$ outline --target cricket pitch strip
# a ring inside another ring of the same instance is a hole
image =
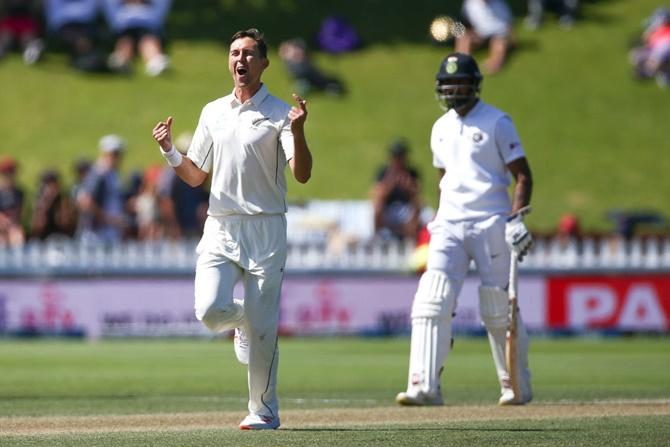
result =
[[[670,415],[670,400],[633,400],[628,401],[607,401],[587,403],[567,403],[533,404],[518,407],[478,406],[406,407],[338,408],[311,410],[286,410],[281,413],[282,429],[324,428],[402,425],[416,423],[464,422],[483,421],[592,418],[612,416]],[[186,431],[204,429],[236,428],[245,413],[228,411],[222,412],[143,414],[135,415],[30,417],[0,417],[0,436],[27,436],[69,433],[136,432],[147,431]]]

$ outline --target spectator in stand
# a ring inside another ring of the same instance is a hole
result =
[[[41,174],[38,190],[33,206],[33,211],[31,221],[30,236],[36,238],[45,239],[52,235],[56,235],[71,236],[73,228],[73,215],[70,202],[68,196],[62,192],[60,176],[56,170],[48,169]]]
[[[98,0],[44,0],[46,22],[49,33],[65,45],[70,54],[71,64],[75,69],[85,72],[102,72],[107,70],[105,57],[98,48],[98,27],[97,22],[99,15],[99,9]]]
[[[506,61],[509,50],[512,44],[512,12],[505,0],[464,0],[462,10],[466,28],[466,32],[455,40],[455,51],[460,53],[471,54],[474,49],[488,43],[489,55],[485,62],[486,71],[490,74],[498,73]]]
[[[643,45],[633,49],[630,55],[630,59],[635,69],[635,74],[638,79],[650,79],[655,78],[658,85],[662,88],[666,88],[670,83],[670,8],[666,7],[658,7],[647,21],[647,25],[642,35]]]
[[[124,234],[125,220],[123,190],[118,171],[125,145],[124,140],[117,135],[106,135],[99,141],[99,158],[89,171],[77,195],[77,205],[79,213],[77,236],[84,241],[111,243],[119,242]]]
[[[130,71],[136,48],[145,63],[145,70],[148,75],[153,77],[158,76],[168,69],[170,62],[163,49],[164,29],[165,20],[170,7],[171,0],[104,0],[106,18],[110,28],[114,32],[116,41],[114,50],[109,59],[109,66],[112,70],[125,73]]]
[[[279,47],[279,56],[292,78],[294,78],[297,84],[297,89],[300,95],[304,96],[313,91],[323,91],[335,95],[339,95],[344,94],[345,90],[341,81],[336,78],[321,71],[312,60],[308,51],[307,46],[304,40],[299,38],[294,38],[281,43]]]
[[[36,4],[36,0],[5,0],[0,5],[0,60],[12,47],[18,47],[22,52],[24,61],[27,65],[31,65],[37,62],[40,58],[44,49],[44,44],[40,36],[40,30],[38,9]]]
[[[420,228],[417,236],[416,245],[409,259],[409,267],[418,274],[422,274],[426,271],[429,251],[430,233],[427,225],[422,225]]]
[[[140,189],[138,194],[131,199],[132,207],[136,217],[137,229],[137,239],[144,241],[148,241],[161,239],[164,233],[163,226],[160,217],[159,207],[158,186],[159,178],[162,172],[162,166],[156,166],[154,165],[147,168],[144,172]]]
[[[556,238],[560,246],[564,247],[568,246],[571,242],[575,242],[579,246],[581,246],[581,240],[582,236],[579,219],[575,214],[567,213],[560,217],[556,231]]]
[[[80,190],[87,175],[91,168],[92,164],[90,160],[86,158],[78,158],[73,165],[74,180],[70,190],[70,200],[74,202],[75,201],[79,191]]]
[[[24,202],[24,194],[22,189],[17,186],[16,181],[16,177],[17,163],[12,157],[6,157],[0,160],[0,246],[9,246],[14,247],[23,245],[25,238],[24,230],[21,223],[21,218]]]
[[[528,0],[528,14],[525,20],[525,24],[529,29],[534,30],[538,29],[542,22],[546,6],[552,4],[559,16],[559,25],[566,29],[571,29],[574,24],[578,7],[578,0]]]
[[[129,173],[127,181],[123,189],[124,217],[124,239],[138,239],[138,218],[135,206],[136,198],[140,195],[144,176],[142,169],[136,168]]]
[[[197,238],[201,236],[207,215],[209,193],[203,186],[191,187],[178,177],[173,169],[164,169],[159,180],[158,192],[161,217],[165,227],[165,235],[171,239],[188,238]],[[187,152],[193,135],[189,133],[183,133],[176,139],[175,144],[176,149],[183,153]]]
[[[341,16],[333,15],[325,18],[322,22],[316,37],[316,40],[321,50],[329,53],[338,54],[353,51],[361,47],[362,43],[358,32],[352,24],[345,18]]]
[[[380,168],[377,174],[375,183],[371,192],[374,214],[374,220],[375,232],[382,237],[394,237],[402,239],[416,239],[420,225],[421,200],[419,194],[419,176],[416,170],[407,163],[407,155],[409,148],[406,141],[399,139],[392,143],[389,149],[389,161],[387,165]]]
[[[79,158],[73,165],[73,183],[69,191],[69,201],[72,205],[72,218],[74,225],[74,230],[82,226],[79,222],[79,213],[76,205],[79,192],[82,188],[85,179],[91,167],[91,161],[85,158]]]

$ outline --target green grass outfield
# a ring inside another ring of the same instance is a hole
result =
[[[320,199],[365,199],[378,166],[385,160],[387,144],[397,136],[407,137],[412,147],[411,158],[423,177],[422,188],[427,204],[437,206],[437,178],[428,146],[431,126],[441,112],[434,98],[434,75],[441,60],[453,48],[431,44],[427,37],[428,23],[438,14],[453,13],[461,2],[360,0],[356,2],[296,0],[278,1],[176,0],[168,25],[173,72],[159,80],[146,77],[139,63],[130,77],[86,76],[72,72],[63,55],[51,54],[35,67],[25,67],[17,54],[0,61],[0,155],[11,154],[20,159],[20,182],[33,192],[40,170],[54,166],[70,177],[73,160],[81,156],[96,157],[99,136],[112,132],[122,134],[130,143],[123,167],[125,175],[134,169],[164,163],[150,136],[155,122],[172,113],[175,133],[194,129],[203,103],[231,92],[224,41],[237,29],[254,25],[266,31],[270,46],[271,65],[263,77],[274,93],[289,102],[294,88],[276,52],[280,40],[298,35],[310,40],[326,13],[343,13],[359,28],[366,46],[358,52],[337,56],[315,53],[317,63],[344,80],[350,93],[341,99],[320,95],[309,97],[307,133],[315,160],[313,176],[308,185],[289,184],[289,200]],[[521,24],[526,0],[513,0],[517,15],[517,48],[502,73],[484,80],[482,98],[512,114],[531,162],[535,179],[534,212],[527,220],[533,230],[552,231],[563,213],[573,212],[582,218],[584,229],[606,231],[614,228],[605,213],[612,208],[652,208],[670,215],[670,188],[667,125],[670,120],[670,90],[660,90],[654,82],[640,83],[633,81],[627,54],[633,40],[641,34],[642,22],[659,4],[658,0],[591,0],[580,2],[583,17],[569,33],[559,28],[553,15],[537,33],[525,30]],[[485,50],[475,55],[483,62]]]
[[[0,446],[77,446],[306,445],[368,445],[391,446],[426,445],[667,445],[670,438],[670,337],[636,338],[592,338],[532,339],[531,361],[536,399],[527,407],[499,408],[495,403],[499,395],[486,339],[482,338],[458,338],[442,380],[446,407],[419,409],[395,407],[393,396],[405,387],[409,339],[366,339],[350,338],[282,339],[280,346],[279,390],[283,425],[281,431],[270,433],[248,433],[237,431],[237,424],[246,413],[246,370],[234,360],[231,340],[104,341],[99,343],[51,341],[20,342],[7,340],[0,342]]]

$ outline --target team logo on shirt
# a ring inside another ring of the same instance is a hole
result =
[[[475,143],[479,143],[483,139],[483,135],[479,132],[477,132],[473,134],[472,138]]]

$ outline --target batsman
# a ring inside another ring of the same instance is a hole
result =
[[[452,346],[452,319],[455,314],[458,297],[472,260],[476,266],[481,282],[478,290],[480,317],[487,331],[494,363],[501,390],[499,405],[521,405],[531,401],[532,393],[528,363],[528,337],[519,312],[511,312],[509,294],[510,272],[529,250],[532,238],[523,220],[530,203],[532,188],[531,170],[512,119],[507,114],[479,99],[483,77],[474,58],[463,53],[452,53],[443,60],[436,75],[436,96],[445,113],[434,123],[430,141],[434,165],[441,174],[439,206],[435,219],[427,226],[431,236],[426,270],[420,279],[411,310],[412,329],[407,390],[398,394],[395,401],[402,405],[439,405],[443,403],[440,381],[443,366]],[[508,192],[513,177],[512,198]],[[511,349],[514,355],[505,356]]]

